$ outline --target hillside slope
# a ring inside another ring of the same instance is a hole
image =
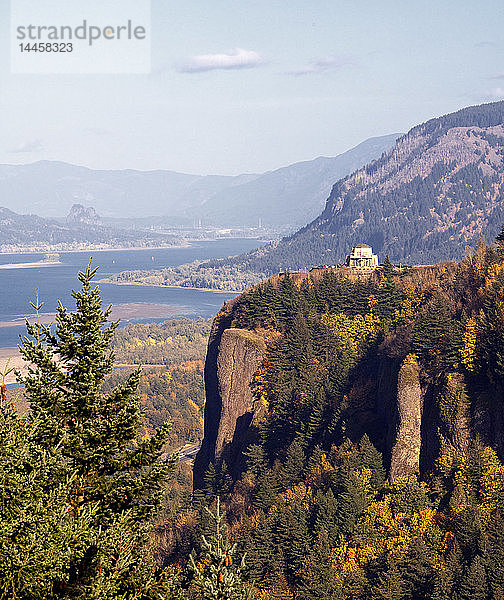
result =
[[[481,245],[460,263],[444,263],[398,271],[390,265],[367,275],[336,268],[276,276],[227,303],[216,317],[211,331],[205,368],[206,397],[204,442],[194,465],[195,496],[210,502],[217,494],[224,500],[239,552],[246,554],[248,576],[267,598],[355,600],[473,600],[500,600],[504,593],[503,551],[504,479],[504,241],[493,247]],[[180,527],[177,540],[190,532]]]
[[[383,257],[387,253],[394,262],[426,264],[440,260],[461,258],[466,245],[474,244],[481,233],[489,239],[494,238],[504,218],[504,101],[462,109],[455,113],[434,119],[415,127],[397,141],[394,147],[380,158],[337,182],[334,186],[321,215],[303,229],[281,241],[230,262],[252,271],[271,273],[287,268],[294,270],[312,265],[342,263],[351,246],[363,241],[369,243]]]

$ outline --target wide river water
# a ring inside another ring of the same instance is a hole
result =
[[[17,346],[20,334],[24,332],[24,316],[34,312],[29,303],[34,300],[37,286],[39,291],[39,299],[45,303],[41,313],[55,312],[58,300],[71,309],[74,305],[70,290],[80,288],[77,273],[85,267],[93,254],[93,265],[99,267],[97,279],[126,270],[143,269],[159,269],[171,266],[176,266],[196,260],[225,257],[242,253],[256,248],[265,243],[258,240],[246,239],[224,239],[208,242],[195,242],[184,248],[154,249],[60,253],[61,265],[26,268],[20,267],[0,269],[0,324],[19,320],[20,326],[0,326],[0,348]],[[166,305],[170,316],[212,317],[226,301],[236,294],[200,290],[149,286],[99,284],[104,304],[123,305],[133,304]],[[44,259],[44,254],[0,254],[0,265],[29,263]],[[150,322],[164,320],[161,318],[139,316],[122,322]]]

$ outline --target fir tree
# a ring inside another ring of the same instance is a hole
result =
[[[218,496],[215,513],[207,508],[213,526],[211,535],[202,537],[202,551],[197,560],[192,553],[190,559],[190,568],[194,576],[194,586],[200,590],[202,600],[245,600],[252,597],[251,589],[243,582],[242,573],[245,566],[244,556],[238,564],[235,556],[236,544],[230,544],[227,534],[225,523],[225,514],[220,511],[220,500]]]
[[[176,465],[177,457],[173,455],[161,462],[160,458],[169,435],[170,426],[167,422],[153,436],[137,441],[137,433],[142,421],[139,399],[136,395],[141,370],[134,371],[125,382],[106,394],[101,391],[104,380],[113,370],[114,356],[109,347],[119,322],[107,324],[111,311],[110,306],[103,311],[99,287],[90,287],[97,270],[92,268],[90,262],[85,271],[78,274],[83,289],[71,293],[76,302],[76,312],[70,312],[60,303],[57,309],[55,332],[48,326],[27,323],[28,336],[22,337],[21,354],[30,365],[27,375],[18,379],[25,385],[25,395],[30,404],[32,416],[42,423],[37,441],[47,449],[59,446],[70,470],[74,470],[80,475],[75,493],[79,506],[95,501],[100,504],[99,521],[103,525],[115,514],[128,510],[142,520],[152,515],[161,502],[162,486]],[[38,304],[34,307],[38,310],[42,307]]]
[[[286,489],[299,482],[305,466],[305,455],[299,439],[295,439],[290,445],[287,451],[285,461],[281,471],[281,480],[282,486]]]
[[[437,378],[445,370],[454,368],[459,362],[459,351],[462,345],[462,329],[460,323],[451,316],[449,299],[438,294],[425,308],[423,313],[417,320],[414,327],[412,338],[412,345],[415,353],[429,369]]]
[[[504,520],[499,513],[495,513],[492,517],[489,523],[487,533],[487,549],[485,559],[491,592],[494,597],[500,600],[504,600]]]
[[[267,510],[272,505],[279,490],[278,477],[270,470],[268,470],[262,474],[258,478],[253,500],[253,506],[265,510]]]
[[[303,571],[303,582],[301,586],[299,599],[303,600],[343,600],[343,594],[341,582],[337,580],[334,569],[332,565],[331,548],[326,530],[322,530],[315,540],[312,548],[306,559]]]
[[[458,597],[461,600],[486,600],[488,591],[487,579],[485,570],[481,556],[475,556],[462,578],[460,585]]]
[[[272,557],[277,552],[273,542],[272,520],[265,516],[264,512],[260,511],[257,520],[253,522],[247,521],[247,526],[241,530],[241,543],[240,547],[246,555],[246,572],[249,579],[254,582],[261,583],[272,571]]]
[[[261,445],[255,444],[251,444],[245,453],[247,469],[256,477],[265,471],[267,463],[266,458],[266,454],[263,449]]]
[[[76,311],[71,313],[59,303],[54,333],[49,326],[27,324],[28,335],[22,338],[21,353],[30,365],[26,376],[17,378],[25,385],[25,395],[30,404],[29,424],[35,425],[32,441],[49,454],[57,450],[59,474],[53,483],[55,490],[60,482],[69,481],[66,500],[67,512],[78,517],[93,509],[88,536],[80,539],[80,551],[73,554],[65,564],[63,576],[55,578],[53,586],[54,597],[93,600],[125,599],[130,600],[156,598],[167,589],[162,577],[158,577],[149,538],[151,527],[150,520],[161,502],[164,484],[176,463],[177,457],[173,455],[164,460],[160,460],[170,430],[166,424],[155,435],[138,440],[137,434],[142,418],[136,391],[140,371],[133,372],[125,382],[106,394],[101,391],[106,375],[112,372],[114,359],[110,346],[117,322],[107,325],[111,308],[102,309],[99,288],[91,288],[91,282],[96,272],[89,264],[85,272],[78,274],[83,288],[72,294],[76,302]],[[35,307],[37,314],[42,305],[37,300]]]
[[[82,559],[84,549],[93,539],[92,520],[97,507],[89,506],[78,513],[69,502],[69,492],[76,475],[64,468],[58,446],[48,451],[35,441],[40,423],[34,419],[29,423],[18,417],[12,407],[2,400],[0,404],[0,598],[22,598],[26,600],[37,600],[41,598],[51,598],[55,582],[68,582],[68,570],[73,561]]]
[[[390,557],[387,562],[387,567],[379,577],[379,583],[373,590],[372,596],[373,600],[403,600],[406,596],[406,587],[402,579],[400,571],[396,561]]]
[[[382,264],[381,272],[386,279],[388,281],[392,280],[392,276],[393,277],[395,273],[395,269],[388,255],[389,254],[387,254],[384,259],[383,266]]]
[[[409,548],[404,561],[405,565],[405,579],[408,585],[409,591],[408,596],[413,600],[420,600],[431,597],[434,587],[435,580],[437,575],[433,566],[433,561],[424,540],[418,538],[413,540]]]
[[[377,490],[384,484],[386,477],[386,473],[383,464],[383,456],[375,447],[371,442],[367,434],[365,434],[361,439],[359,443],[359,456],[362,466],[371,469],[372,474],[370,482],[372,487]]]
[[[310,546],[310,536],[308,528],[308,514],[302,505],[301,501],[296,499],[291,506],[281,512],[278,516],[276,526],[277,543],[282,547],[285,559],[285,573],[287,580],[290,585],[299,585],[302,577],[302,571],[305,559],[309,552]]]
[[[338,537],[337,514],[338,516],[338,502],[330,488],[325,494],[320,490],[317,491],[315,498],[315,515],[314,532],[320,536],[322,532],[326,532],[329,540],[335,544]]]

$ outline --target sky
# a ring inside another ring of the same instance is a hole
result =
[[[335,156],[370,137],[406,131],[417,124],[469,105],[504,99],[504,3],[500,0],[247,0],[151,0],[151,72],[138,74],[22,74],[10,72],[10,0],[0,1],[0,164],[23,164],[43,160],[57,160],[99,169],[164,169],[197,174],[222,174],[257,173],[320,156]],[[32,0],[58,3],[66,0]]]

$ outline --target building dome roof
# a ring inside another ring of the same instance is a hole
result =
[[[361,243],[355,246],[357,248],[370,248],[372,247],[368,245],[363,243]]]

